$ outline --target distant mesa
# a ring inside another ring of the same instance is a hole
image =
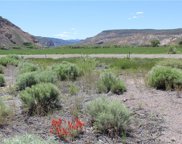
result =
[[[161,45],[167,45],[180,43],[178,42],[182,40],[182,29],[180,28],[178,29],[163,29],[159,30],[153,29],[130,29],[108,30],[104,31],[93,37],[89,38],[86,39],[82,41],[82,44],[90,45],[106,45],[110,44],[119,45],[137,45],[141,46],[141,45],[145,46],[150,45],[152,40],[159,40]]]

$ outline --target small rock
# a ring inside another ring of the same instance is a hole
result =
[[[171,139],[172,142],[175,142],[176,140],[173,136]]]

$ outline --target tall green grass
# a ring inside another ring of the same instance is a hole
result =
[[[169,49],[169,47],[117,47],[117,48],[113,46],[107,47],[96,47],[92,46],[94,47],[83,47],[79,48],[61,47],[56,48],[40,49],[28,49],[30,50],[24,49],[20,49],[4,50],[0,50],[0,55],[9,54],[24,54],[28,55],[35,54],[129,54],[127,53],[136,54],[167,54]],[[182,53],[182,49],[181,47],[177,47],[176,49],[177,53]]]

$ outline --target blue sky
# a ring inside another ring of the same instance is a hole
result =
[[[113,29],[134,29],[153,28],[157,29],[174,28],[182,28],[182,1],[167,0],[144,0],[140,1],[136,0],[114,0],[102,0],[98,1],[94,0],[77,1],[69,0],[65,1],[61,0],[36,0],[28,1],[18,0],[20,1],[12,0],[0,0],[0,15],[3,17],[8,19],[15,24],[21,28],[25,31],[38,36],[55,37],[65,39],[82,39],[93,36],[104,30]]]

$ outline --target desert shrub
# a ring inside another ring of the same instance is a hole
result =
[[[16,136],[12,138],[5,139],[3,142],[3,144],[59,144],[55,142],[56,141],[50,140],[45,140],[40,137],[34,135],[28,134],[24,134],[26,135]]]
[[[53,66],[52,69],[55,73],[56,72],[57,75],[60,80],[76,80],[76,78],[80,75],[80,71],[77,65],[76,65],[72,63],[66,62],[61,62],[63,63]]]
[[[47,83],[45,82],[50,83],[55,83],[57,80],[57,76],[55,72],[51,70],[45,70],[47,71],[43,71],[39,72],[39,71],[35,73],[35,75],[37,83],[41,83],[42,82]]]
[[[23,45],[24,47],[29,49],[33,49],[37,48],[33,43],[29,42],[24,42]]]
[[[177,53],[177,49],[176,48],[171,46],[168,51],[168,54],[176,54]]]
[[[4,68],[1,64],[0,67],[0,74],[3,74],[5,72],[3,70]]]
[[[5,105],[1,98],[0,99],[0,125],[6,124],[9,116],[10,116],[10,112],[11,113],[9,108]]]
[[[70,84],[69,87],[69,91],[70,95],[76,95],[79,91],[79,89],[76,85]]]
[[[180,59],[167,59],[169,60],[164,60],[159,62],[157,65],[166,66],[174,68],[182,69],[182,60]]]
[[[111,88],[111,92],[119,95],[120,94],[124,93],[126,90],[126,88],[124,82],[120,80],[118,80],[114,83],[113,84]]]
[[[5,81],[4,76],[0,74],[0,87],[4,86],[5,85]]]
[[[16,81],[16,84],[17,90],[23,90],[27,87],[32,87],[30,86],[34,85],[38,83],[36,77],[36,72],[28,72],[30,73],[26,73],[19,75]]]
[[[182,71],[179,69],[169,67],[161,66],[156,66],[152,68],[151,71],[150,70],[147,77],[148,81],[148,84],[152,87],[156,88],[157,89],[167,90],[171,90],[175,89],[176,85],[180,86],[182,83]]]
[[[102,133],[113,134],[120,134],[128,128],[128,126],[130,118],[130,112],[123,104],[118,101],[112,101],[103,97],[90,102],[87,107],[87,111],[90,116],[91,116],[91,120],[93,123],[94,128],[98,131]]]
[[[77,64],[80,70],[80,73],[83,75],[87,73],[89,73],[93,71],[94,70],[95,70],[97,63],[96,59],[92,58],[91,58],[85,57],[87,58],[82,58],[77,61]]]
[[[14,65],[17,66],[19,62],[19,57],[17,56],[12,55],[12,56],[1,57],[0,60],[0,64],[4,66],[10,65]]]
[[[27,62],[21,62],[23,63],[19,63],[18,68],[20,73],[32,72],[35,71],[39,70],[39,66],[38,65]]]
[[[33,72],[25,73],[21,74],[17,79],[16,84],[18,90],[23,90],[27,87],[31,87],[33,85],[44,82],[44,83],[48,82],[46,83],[55,83],[57,80],[57,76],[55,72],[51,71],[36,71],[38,72]]]
[[[59,101],[58,96],[59,96],[59,92],[58,88],[54,85],[50,83],[42,83],[35,85],[30,88],[26,88],[24,91],[20,92],[20,97],[24,104],[25,109],[27,109],[30,115],[35,114],[44,115],[52,109],[56,107]]]
[[[101,75],[97,85],[98,89],[98,92],[101,93],[109,93],[107,92],[111,91],[116,94],[122,94],[125,90],[126,92],[126,86],[125,88],[124,82],[117,78],[113,73],[109,72],[105,72],[102,74]]]

